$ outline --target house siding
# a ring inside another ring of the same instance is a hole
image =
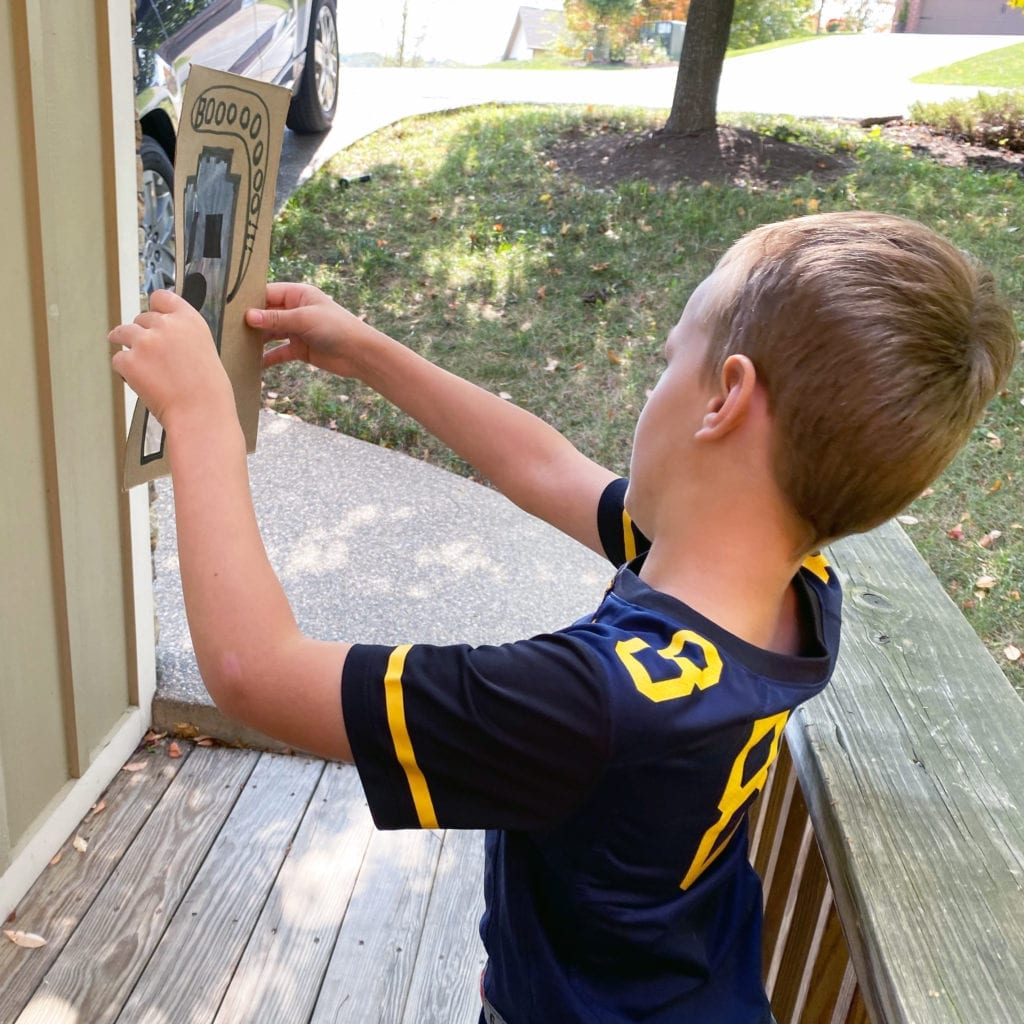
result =
[[[912,11],[908,29],[919,33],[938,34],[974,34],[1019,35],[1024,34],[1024,10],[1011,7],[1003,0],[919,0]]]
[[[19,897],[145,730],[153,686],[152,622],[145,493],[124,495],[119,484],[126,407],[123,387],[111,373],[105,335],[113,323],[138,310],[133,88],[131,70],[131,0],[95,0],[71,4],[41,4],[36,0],[6,0],[0,10],[0,120],[8,136],[0,154],[4,243],[1,266],[7,294],[6,400],[0,406],[0,469],[4,480],[0,546],[4,583],[0,591],[0,917],[5,919]]]

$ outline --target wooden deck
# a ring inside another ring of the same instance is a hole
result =
[[[46,946],[22,949],[0,936],[0,1024],[304,1024],[475,1024],[479,1013],[478,980],[485,956],[476,931],[482,907],[482,834],[463,832],[376,832],[354,768],[313,759],[179,742],[181,757],[172,758],[166,738],[130,761],[19,906],[16,920],[2,927],[45,937]],[[73,844],[77,836],[88,844],[84,852]]]

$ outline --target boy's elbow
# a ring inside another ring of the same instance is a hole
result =
[[[240,719],[244,717],[244,710],[246,702],[246,683],[247,673],[244,659],[237,652],[226,651],[205,659],[201,667],[201,676],[210,696],[220,711],[232,718]]]

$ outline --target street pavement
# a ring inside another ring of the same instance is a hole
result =
[[[522,513],[494,491],[397,453],[266,411],[262,414],[257,452],[249,460],[254,503],[267,548],[303,631],[319,638],[370,642],[499,643],[566,625],[597,605],[612,567],[545,524]],[[813,43],[730,59],[724,67],[717,109],[855,119],[903,115],[914,100],[977,92],[911,84],[914,74],[1017,41],[1006,37],[886,36],[831,37]],[[668,67],[640,70],[343,69],[341,104],[334,129],[324,137],[286,136],[277,196],[278,206],[327,159],[357,139],[385,125],[414,114],[488,102],[541,102],[669,108],[677,69]],[[178,730],[183,725],[230,742],[274,748],[275,744],[219,714],[205,690],[192,653],[180,587],[171,484],[157,481],[154,514],[158,538],[154,558],[154,593],[158,625],[158,686],[153,715],[156,727]]]
[[[920,73],[1020,41],[1014,36],[886,34],[826,36],[810,42],[727,59],[724,63],[718,98],[719,113],[745,112],[859,120],[906,115],[912,103],[975,95],[979,88],[914,84],[910,79]],[[339,109],[333,129],[324,137],[302,137],[287,132],[279,175],[277,207],[324,162],[354,141],[390,123],[417,114],[489,102],[561,103],[669,109],[678,69],[675,65],[645,69],[520,70],[457,68],[342,68]]]

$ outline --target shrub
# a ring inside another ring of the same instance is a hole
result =
[[[1017,152],[1024,152],[1024,90],[994,93],[980,93],[972,99],[956,99],[940,103],[914,103],[909,111],[913,120],[927,124],[936,130],[959,140],[994,148],[1004,148]]]

